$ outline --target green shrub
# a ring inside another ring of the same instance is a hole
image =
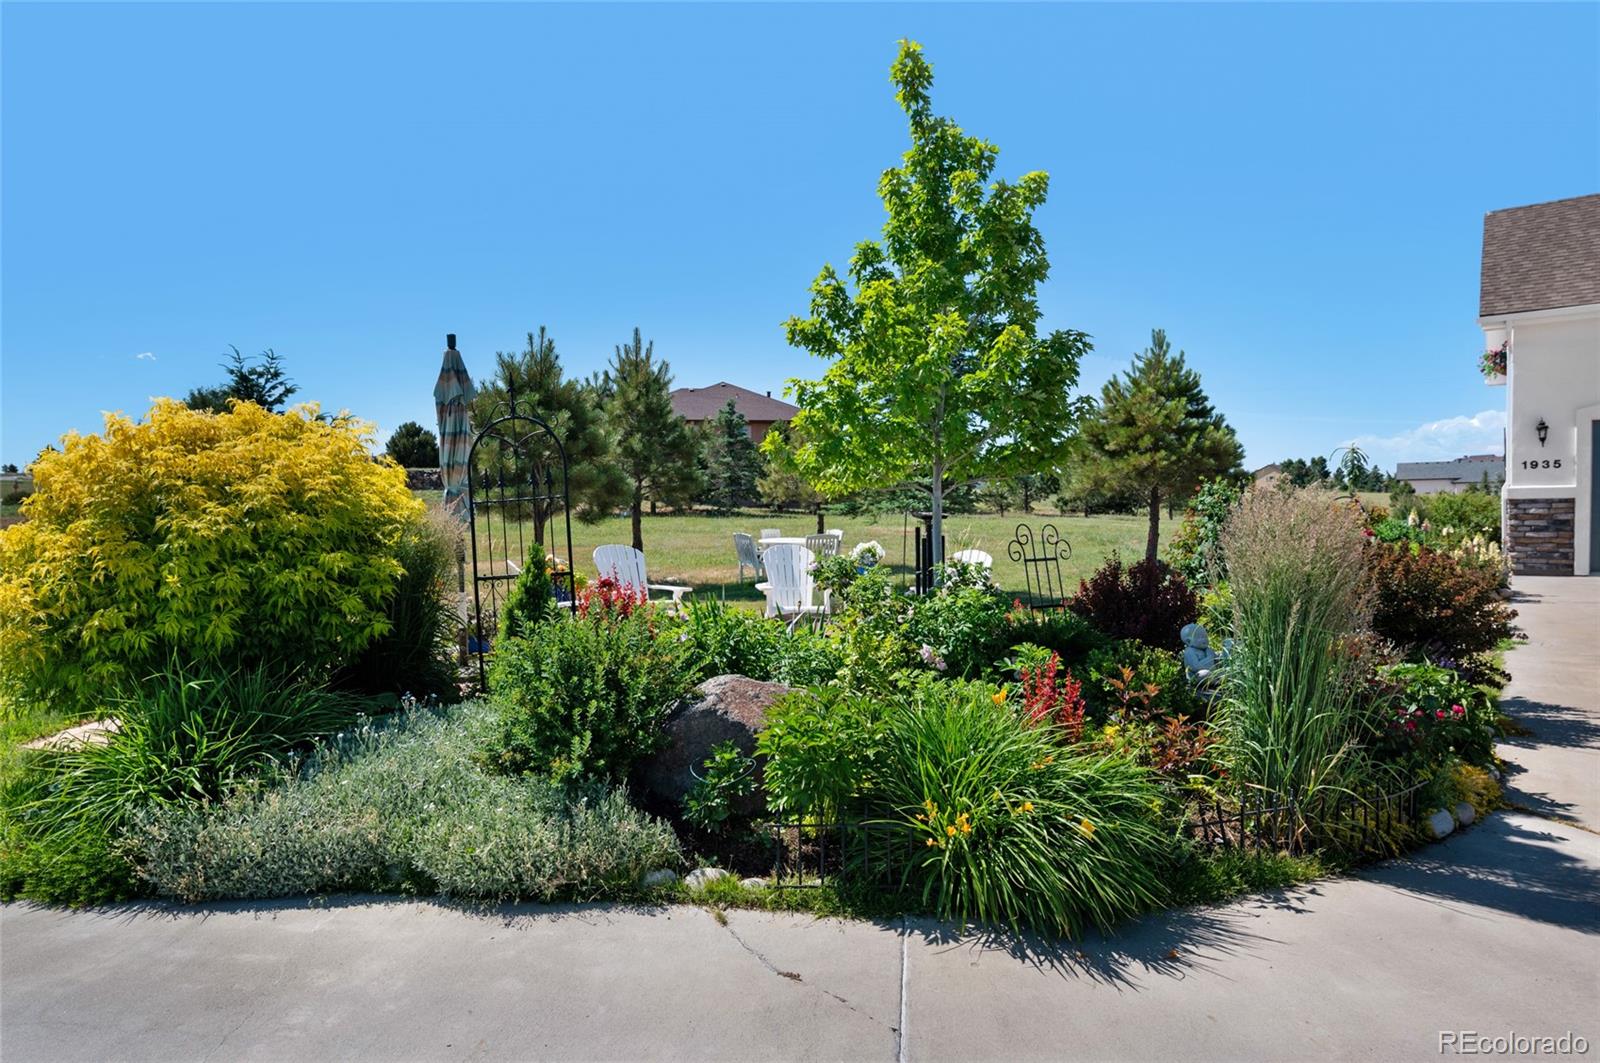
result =
[[[661,631],[653,610],[642,606],[627,614],[597,609],[586,619],[562,618],[539,627],[536,638],[507,640],[497,647],[488,685],[500,713],[499,726],[485,747],[485,759],[503,772],[538,772],[559,779],[623,780],[637,761],[657,749],[662,721],[668,708],[693,685],[682,642]]]
[[[456,551],[460,533],[458,521],[436,508],[409,526],[397,544],[395,555],[403,570],[384,608],[388,629],[358,654],[353,662],[339,673],[334,685],[365,694],[401,696],[408,693],[419,699],[454,701],[458,697],[457,638],[460,622],[449,598],[456,576]]]
[[[1034,614],[1024,610],[1014,610],[1010,615],[1011,626],[1008,639],[1013,648],[1024,643],[1045,647],[1059,655],[1064,665],[1075,669],[1094,652],[1110,644],[1112,640],[1093,626],[1088,620],[1066,609],[1058,609]]]
[[[684,819],[692,825],[708,831],[721,830],[734,818],[741,803],[756,792],[756,761],[741,751],[735,743],[728,741],[716,746],[700,767],[698,780],[684,797]]]
[[[974,586],[959,586],[949,589],[941,588],[938,592],[910,602],[904,614],[901,636],[905,643],[916,648],[928,647],[947,666],[940,671],[951,677],[975,677],[987,673],[1011,644],[1012,633],[1005,601],[991,591]]]
[[[765,758],[764,781],[767,805],[777,813],[833,822],[855,807],[859,798],[874,787],[876,758],[882,742],[882,712],[879,701],[835,686],[796,692],[775,702],[768,710],[765,729],[757,736],[756,754]]]
[[[776,672],[786,631],[784,625],[753,612],[729,607],[713,598],[696,597],[690,599],[678,624],[678,637],[685,642],[689,668],[696,681],[724,674],[736,674],[769,682]]]
[[[1200,623],[1206,628],[1213,649],[1220,652],[1223,640],[1233,637],[1234,626],[1232,586],[1224,579],[1210,588],[1201,597]]]
[[[1172,857],[1172,837],[1161,821],[1162,792],[1150,774],[1122,758],[1078,755],[1063,749],[1052,726],[1027,727],[985,684],[928,682],[885,714],[877,784],[865,797],[871,818],[904,847],[907,883],[941,917],[1018,926],[1075,935],[1089,923],[1103,928],[1120,918],[1160,903],[1166,895],[1162,873]]]
[[[1364,708],[1363,664],[1356,650],[1369,616],[1365,590],[1366,545],[1359,515],[1353,509],[1313,492],[1254,491],[1248,494],[1229,523],[1224,539],[1234,603],[1236,646],[1224,675],[1224,694],[1213,729],[1218,741],[1218,756],[1236,783],[1309,802],[1324,791],[1355,788],[1370,776],[1360,748],[1370,736]]]
[[[1189,680],[1181,658],[1176,654],[1130,639],[1118,641],[1090,654],[1081,670],[1085,697],[1093,716],[1103,720],[1115,716],[1121,721],[1154,716],[1202,716],[1207,708]]]
[[[1454,756],[1475,766],[1492,766],[1496,736],[1495,707],[1488,694],[1453,670],[1426,663],[1402,663],[1379,670],[1384,686],[1379,700],[1383,727],[1379,753],[1387,759],[1408,761],[1414,769],[1432,772]]]
[[[771,679],[794,687],[811,686],[836,681],[844,664],[834,641],[808,628],[800,627],[786,635],[780,644],[778,658]]]
[[[595,788],[569,788],[536,778],[485,774],[476,764],[479,745],[498,723],[492,706],[475,703],[438,713],[418,709],[383,724],[364,724],[317,751],[299,772],[288,772],[275,784],[238,788],[218,803],[165,807],[146,814],[135,826],[129,841],[140,876],[156,893],[189,901],[234,897],[269,897],[351,890],[440,890],[453,896],[492,899],[588,899],[630,892],[643,872],[681,861],[676,840],[668,826],[631,808],[620,792]]]
[[[1501,520],[1501,501],[1498,493],[1486,493],[1478,491],[1444,492],[1426,496],[1420,507],[1433,530],[1450,543],[1480,535],[1493,542],[1500,542]]]
[[[523,569],[514,582],[500,613],[498,639],[502,641],[514,638],[532,637],[537,627],[549,619],[556,600],[554,586],[542,547],[536,544],[529,553]]]
[[[137,682],[173,659],[296,668],[315,678],[350,661],[389,628],[385,606],[402,571],[396,546],[423,505],[409,494],[401,469],[372,460],[370,427],[345,417],[322,419],[313,406],[275,414],[245,403],[222,415],[192,410],[161,399],[141,423],[108,414],[104,435],[65,436],[60,451],[46,451],[31,467],[37,482],[27,521],[0,532],[0,687],[8,697],[88,706],[106,690]]]

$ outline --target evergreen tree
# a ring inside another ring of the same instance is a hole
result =
[[[1149,517],[1146,559],[1154,565],[1158,550],[1162,501],[1187,498],[1201,483],[1212,478],[1236,473],[1244,455],[1233,430],[1201,391],[1199,375],[1185,366],[1183,352],[1172,355],[1164,330],[1155,329],[1151,346],[1135,358],[1131,369],[1103,386],[1099,407],[1083,425],[1079,453],[1082,462],[1073,479],[1081,491],[1108,493],[1132,490],[1146,498]]]
[[[437,439],[434,433],[417,422],[409,421],[400,425],[389,438],[386,445],[386,454],[399,465],[406,468],[438,468],[440,459]]]
[[[184,400],[188,408],[219,413],[227,412],[231,398],[254,403],[275,413],[298,388],[287,376],[280,357],[269,348],[253,359],[246,359],[237,347],[230,345],[232,355],[220,366],[226,371],[228,379],[222,384],[192,388]]]
[[[578,379],[564,377],[555,344],[542,325],[537,336],[529,332],[525,350],[516,353],[496,352],[496,372],[480,387],[472,409],[473,426],[478,430],[505,413],[508,390],[514,390],[519,411],[533,413],[547,423],[565,448],[569,469],[568,492],[574,515],[584,522],[597,522],[618,508],[627,496],[627,480],[615,461],[614,450],[603,415],[603,398]],[[555,447],[542,432],[530,433],[521,466],[513,469],[507,457],[508,474],[520,480],[535,474],[542,485],[548,471],[559,495],[560,459]],[[527,516],[534,521],[534,541],[543,545],[547,525],[559,506],[553,501],[527,507]],[[499,459],[494,442],[488,441],[490,463]]]
[[[766,458],[766,469],[757,484],[762,501],[778,509],[800,507],[816,513],[818,534],[824,531],[823,504],[829,500],[810,480],[801,473],[794,458],[793,428],[788,422],[776,422],[769,430],[760,449]]]
[[[705,501],[717,510],[724,512],[754,502],[757,497],[757,484],[763,472],[761,456],[751,439],[747,421],[731,399],[709,426],[706,444],[708,472]]]
[[[600,384],[620,466],[631,486],[632,546],[643,551],[642,516],[644,498],[679,505],[696,494],[699,487],[697,463],[698,440],[683,418],[674,411],[671,400],[672,379],[668,363],[653,360],[653,343],[643,344],[639,328],[634,329],[632,344],[617,345],[612,363]]]

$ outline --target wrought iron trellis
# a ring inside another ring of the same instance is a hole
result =
[[[499,613],[526,561],[529,543],[556,554],[558,514],[565,543],[565,570],[549,573],[558,599],[572,601],[575,591],[568,483],[570,470],[564,445],[551,426],[534,412],[520,407],[514,389],[509,389],[506,400],[492,409],[489,420],[474,438],[468,457],[467,507],[472,558],[473,588],[472,649],[477,656],[480,685],[486,685],[486,659],[497,631]]]
[[[1027,524],[1019,523],[1013,540],[1008,545],[1008,557],[1021,565],[1027,594],[1026,604],[1031,611],[1060,609],[1069,592],[1061,572],[1061,562],[1071,558],[1071,546],[1052,523],[1043,525],[1037,542]]]

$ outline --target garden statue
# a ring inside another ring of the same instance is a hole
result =
[[[1208,633],[1200,623],[1191,623],[1181,628],[1180,637],[1185,647],[1182,654],[1182,660],[1189,678],[1197,683],[1203,684],[1210,678],[1218,663],[1217,653],[1210,648]]]

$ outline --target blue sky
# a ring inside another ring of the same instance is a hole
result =
[[[1051,201],[1037,214],[1054,266],[1041,298],[1047,324],[1093,334],[1084,382],[1096,388],[1161,326],[1186,353],[1257,464],[1361,440],[1383,463],[1498,448],[1504,396],[1475,373],[1478,252],[1484,211],[1600,189],[1600,5],[1385,5],[736,6],[29,5],[1,6],[0,460],[24,462],[67,429],[96,430],[102,409],[142,413],[151,397],[214,381],[227,346],[277,349],[307,398],[375,420],[384,434],[405,419],[432,421],[431,389],[445,332],[454,332],[474,373],[547,324],[571,372],[589,374],[639,325],[685,386],[728,380],[763,391],[822,366],[784,343],[781,321],[806,307],[808,283],[881,226],[876,177],[904,148],[906,132],[886,78],[898,37],[920,39],[935,69],[935,107],[1001,147],[999,174],[1051,173]]]

